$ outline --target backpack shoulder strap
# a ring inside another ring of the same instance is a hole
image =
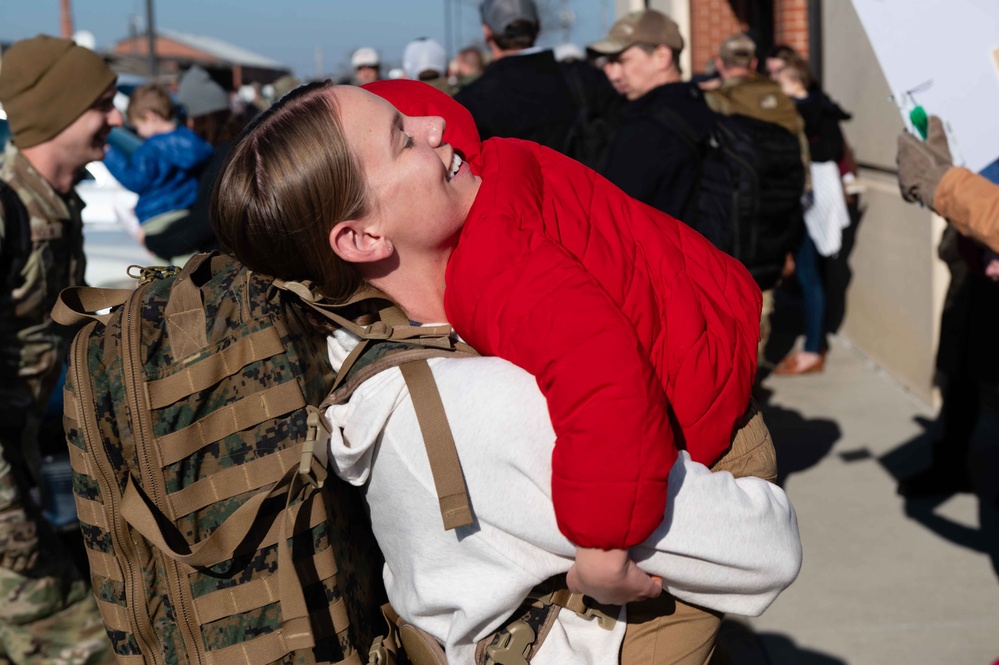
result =
[[[652,117],[664,126],[676,132],[687,146],[691,153],[699,160],[701,155],[700,145],[701,141],[696,134],[691,126],[682,116],[666,106],[661,104],[657,104],[652,107]]]
[[[349,375],[324,401],[319,408],[323,414],[330,405],[346,403],[363,381],[386,369],[399,367],[406,382],[425,444],[438,497],[444,528],[448,530],[472,524],[473,517],[460,461],[438,388],[427,360],[432,357],[474,357],[474,352],[458,350],[447,350],[390,342],[380,342],[363,349],[357,359],[366,353],[375,358],[369,362],[356,363],[348,370],[342,368],[339,377],[345,373]],[[354,351],[366,346],[363,340]]]
[[[584,111],[588,111],[589,106],[587,97],[581,76],[578,70],[572,64],[558,63],[558,67],[566,83],[572,97],[578,108]]]
[[[13,188],[4,180],[0,179],[0,217],[3,223],[0,248],[0,273],[9,285],[14,284],[31,249],[30,216],[24,203]]]
[[[412,323],[401,309],[383,293],[369,286],[362,288],[344,303],[330,303],[310,283],[274,280],[275,286],[294,294],[313,311],[361,338],[339,369],[332,391],[318,408],[323,414],[330,405],[345,403],[362,382],[387,368],[400,367],[409,390],[431,464],[445,530],[471,525],[473,518],[458,454],[434,377],[426,360],[431,357],[471,357],[477,355],[471,347],[452,338],[451,326],[422,326]],[[369,323],[348,316],[352,307],[355,315],[358,305],[376,311],[376,318]],[[303,459],[303,468],[309,460]]]
[[[473,519],[464,476],[453,437],[436,382],[426,359],[399,365],[407,384],[424,440],[436,489],[445,530],[471,525]]]

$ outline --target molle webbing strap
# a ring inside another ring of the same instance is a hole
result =
[[[241,339],[226,348],[175,373],[160,379],[148,382],[147,387],[151,407],[157,409],[177,402],[191,395],[209,388],[222,379],[234,375],[248,365],[284,352],[285,348],[278,332],[273,326],[268,326]]]
[[[170,341],[172,353],[175,358],[182,359],[204,349],[208,346],[205,309],[200,288],[193,280],[193,275],[206,259],[212,258],[210,254],[200,254],[188,261],[173,283],[164,313],[167,332],[167,337]]]
[[[122,497],[121,516],[148,541],[172,561],[194,567],[207,567],[232,558],[256,524],[265,500],[285,496],[285,510],[277,516],[276,523],[279,533],[277,571],[282,622],[281,644],[289,650],[308,649],[314,646],[316,637],[305,600],[302,584],[295,566],[289,541],[294,534],[292,527],[294,522],[289,516],[292,501],[304,491],[302,504],[311,506],[322,502],[318,493],[304,485],[297,468],[293,467],[266,492],[262,491],[250,498],[215,529],[210,536],[192,545],[164,531],[153,510],[151,502],[131,476]],[[346,629],[345,611],[331,606],[328,610],[338,632]],[[238,652],[255,658],[251,662],[269,663],[277,657],[257,662],[258,648],[254,646]]]
[[[95,526],[106,532],[110,531],[110,526],[107,520],[106,511],[104,504],[77,496],[76,501],[77,514],[79,521],[88,525]]]
[[[200,622],[206,624],[231,615],[247,612],[272,603],[279,600],[278,577],[272,574],[246,583],[212,592],[194,600],[195,605]],[[337,574],[336,562],[328,550],[323,550],[311,558],[309,569],[317,581],[329,580]]]
[[[63,396],[63,414],[65,418],[69,418],[74,423],[80,423],[80,414],[79,405],[76,396],[64,387],[62,392]]]
[[[445,530],[471,525],[473,519],[470,504],[458,455],[440,395],[429,365],[425,359],[401,365],[400,369],[406,381],[425,443],[436,488]]]
[[[131,289],[111,289],[77,286],[64,289],[60,292],[51,314],[54,321],[67,326],[74,326],[89,320],[94,320],[106,325],[111,317],[112,313],[100,314],[95,314],[99,311],[118,306],[124,303],[135,291]]]
[[[304,408],[306,404],[299,385],[294,379],[255,393],[217,410],[188,426],[157,438],[163,466],[176,463],[208,445],[221,440],[234,433],[249,429],[265,422]]]
[[[300,446],[293,446],[279,452],[258,458],[250,462],[225,469],[201,479],[182,489],[167,495],[168,500],[175,515],[181,517],[220,501],[275,483],[291,469],[296,466],[301,457]]]
[[[194,567],[209,567],[230,558],[251,531],[264,501],[287,493],[297,476],[297,467],[293,467],[266,492],[262,491],[250,498],[227,518],[210,536],[194,544],[178,542],[172,536],[169,541],[156,516],[160,511],[138,485],[133,477],[129,478],[122,496],[120,511],[123,518],[153,545],[173,560]]]
[[[124,576],[119,562],[115,555],[87,548],[88,558],[90,565],[91,577],[97,576],[119,582],[124,582]]]
[[[69,443],[68,448],[71,467],[76,472],[82,475],[91,476],[93,475],[90,468],[90,464],[88,460],[87,453],[83,451],[77,446]]]
[[[301,529],[311,529],[326,521],[327,517],[324,505],[320,502],[311,502],[308,506],[307,518],[303,518],[304,522]],[[264,535],[254,542],[257,549],[263,549],[277,544],[280,540],[281,517],[280,516],[272,522]],[[303,508],[303,503],[298,503],[287,509],[285,518],[297,523],[299,513]],[[208,566],[213,566],[228,560],[232,557],[228,556],[211,562]]]
[[[110,603],[99,598],[96,598],[97,604],[105,625],[109,629],[127,633],[133,632],[132,626],[128,616],[128,609],[120,605]]]
[[[276,662],[296,648],[289,644],[289,640],[283,629],[223,648],[205,652],[202,657],[207,665],[231,665],[236,662],[246,665],[265,665]],[[360,659],[358,652],[354,651],[340,662],[331,665],[364,665]],[[326,611],[326,607],[314,613],[318,615]],[[321,638],[329,637],[325,635],[316,635]]]

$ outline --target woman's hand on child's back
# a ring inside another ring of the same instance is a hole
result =
[[[662,579],[643,572],[630,558],[626,549],[606,550],[577,547],[576,561],[567,574],[567,585],[571,592],[584,594],[603,604],[620,605],[656,597],[662,593]]]

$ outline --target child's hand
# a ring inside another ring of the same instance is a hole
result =
[[[621,605],[656,597],[662,593],[662,579],[642,572],[629,557],[627,550],[603,550],[578,547],[574,565],[570,569],[567,576],[567,585],[571,592],[584,594],[603,604]]]

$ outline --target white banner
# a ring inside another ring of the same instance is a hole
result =
[[[980,171],[999,158],[999,0],[852,0],[907,126],[913,129],[910,115],[915,106],[921,106],[926,114],[939,115],[948,127],[955,162],[975,171]]]

